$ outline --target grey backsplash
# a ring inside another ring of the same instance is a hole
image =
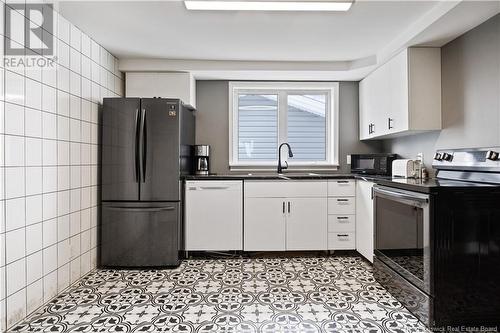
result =
[[[211,171],[220,174],[225,174],[231,172],[228,165],[229,157],[228,146],[229,116],[228,101],[228,81],[196,81],[197,100],[196,143],[211,145]],[[339,95],[339,139],[339,157],[340,167],[336,172],[345,173],[350,171],[350,167],[346,162],[347,155],[353,153],[381,152],[383,142],[375,141],[360,142],[358,138],[358,82],[340,82]]]
[[[471,148],[494,146],[500,146],[500,13],[484,23],[442,47],[442,116],[443,130],[388,140],[384,140],[384,149],[396,153],[406,158],[414,158],[418,152],[424,152],[424,163],[430,168],[435,149]]]

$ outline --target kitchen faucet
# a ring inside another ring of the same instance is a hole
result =
[[[279,157],[278,158],[278,165],[277,170],[278,174],[280,174],[284,171],[283,170],[288,168],[288,164],[286,160],[285,162],[286,166],[282,166],[281,161],[281,149],[283,145],[286,145],[288,149],[288,155],[291,159],[293,157],[293,153],[291,148],[289,144],[287,143],[283,143],[279,146],[278,153]]]

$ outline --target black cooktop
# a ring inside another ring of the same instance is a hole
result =
[[[428,193],[453,189],[461,189],[496,188],[500,189],[500,184],[484,183],[480,182],[437,178],[424,179],[402,178],[379,179],[375,182],[381,185],[403,189],[412,191]]]

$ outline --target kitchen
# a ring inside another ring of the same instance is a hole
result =
[[[293,2],[205,1],[64,1],[39,3],[2,1],[4,60],[2,64],[0,239],[0,331],[73,331],[296,332],[428,332],[433,331],[496,332],[500,323],[500,292],[496,285],[500,256],[499,200],[500,190],[500,1],[318,1]]]

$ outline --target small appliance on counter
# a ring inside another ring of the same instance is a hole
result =
[[[383,153],[375,153],[371,154],[351,154],[351,173],[363,174],[376,175],[387,176],[391,176],[392,171],[392,164],[393,160],[397,159],[397,154]]]
[[[411,159],[397,159],[392,162],[392,177],[415,178],[416,176],[415,161]]]
[[[194,148],[194,164],[195,162],[194,173],[197,175],[209,175],[210,171],[210,146],[208,145],[195,145]]]

